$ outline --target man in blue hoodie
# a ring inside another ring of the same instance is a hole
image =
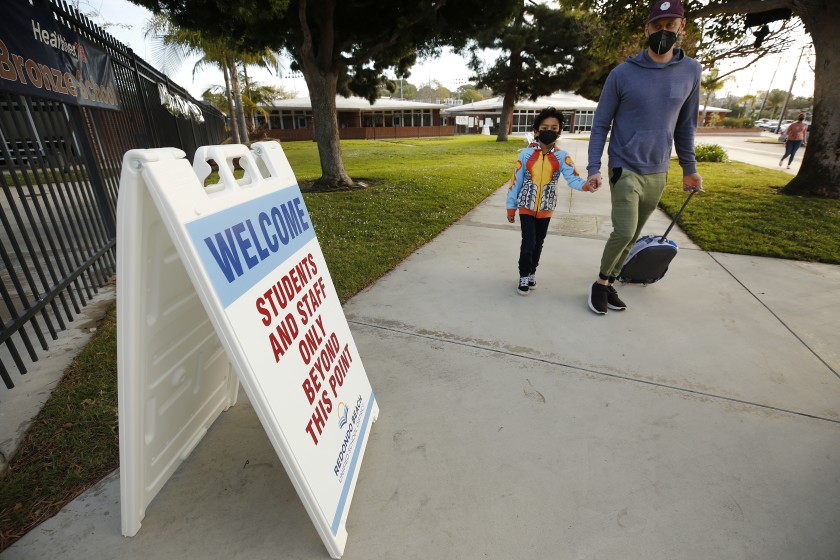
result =
[[[702,180],[696,169],[694,138],[698,118],[701,71],[700,64],[675,47],[678,36],[684,34],[686,20],[680,0],[659,0],[654,4],[644,30],[649,47],[612,70],[605,83],[594,117],[588,152],[588,190],[597,190],[602,184],[601,159],[608,132],[612,129],[608,151],[608,165],[611,193],[613,230],[604,248],[598,278],[590,287],[588,304],[591,310],[598,314],[606,314],[608,310],[625,310],[626,306],[613,286],[627,256],[650,215],[656,208],[664,190],[672,146],[674,144],[683,172],[683,188],[687,191],[702,188]]]

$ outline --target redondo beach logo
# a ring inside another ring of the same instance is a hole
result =
[[[358,429],[362,420],[361,416],[364,402],[362,396],[359,394],[351,414],[349,408],[344,402],[340,403],[339,426],[346,429],[341,441],[341,446],[336,458],[334,469],[334,473],[341,482],[344,479],[353,451],[357,442]]]
[[[348,410],[348,406],[343,401],[339,403],[338,408],[339,413],[338,416],[338,420],[339,428],[343,428],[346,425],[347,421]]]

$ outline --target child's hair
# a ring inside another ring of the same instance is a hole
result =
[[[535,131],[539,130],[541,123],[547,118],[554,118],[558,119],[561,131],[564,124],[564,114],[553,107],[547,107],[535,116],[532,128]]]

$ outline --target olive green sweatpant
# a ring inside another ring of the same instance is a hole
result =
[[[625,168],[619,170],[609,169],[612,207],[611,215],[613,230],[604,248],[600,269],[601,276],[614,278],[618,276],[630,250],[640,235],[645,223],[656,208],[664,190],[667,176],[667,172],[643,175],[637,174]]]

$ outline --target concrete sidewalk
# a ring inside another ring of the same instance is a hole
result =
[[[504,221],[504,192],[500,191],[344,306],[382,413],[372,429],[349,517],[346,559],[663,559],[837,559],[840,555],[840,356],[836,341],[840,267],[703,252],[676,233],[681,252],[665,279],[656,285],[619,288],[630,309],[596,317],[585,302],[610,225],[608,188],[594,194],[567,191],[552,224],[538,275],[538,289],[525,298],[514,293],[520,226]],[[151,504],[139,534],[129,540],[120,536],[119,481],[116,472],[1,554],[2,559],[328,558],[326,553],[246,397],[216,423]],[[586,142],[566,141],[564,146],[584,169]],[[669,221],[658,212],[647,228],[660,233]]]

